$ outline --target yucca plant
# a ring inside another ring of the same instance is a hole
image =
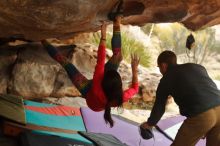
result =
[[[149,52],[148,52],[146,47],[140,42],[127,36],[125,33],[122,33],[122,52],[124,60],[127,60],[125,61],[130,62],[131,60],[130,55],[135,53],[136,54],[141,58],[140,63],[141,65],[145,67],[149,67],[150,63],[150,59],[151,59]]]
[[[140,42],[132,38],[128,37],[125,33],[121,33],[122,41],[122,52],[123,58],[126,62],[130,63],[131,59],[131,57],[130,59],[131,54],[135,53],[136,54],[141,58],[140,63],[141,65],[145,67],[149,67],[150,63],[150,59],[151,59],[149,52],[148,52],[146,47]],[[92,35],[94,36],[93,39],[90,41],[96,45],[98,45],[100,40],[100,34],[101,33],[97,32]],[[111,34],[107,34],[106,43],[106,47],[110,49],[111,49],[111,39],[112,35]]]

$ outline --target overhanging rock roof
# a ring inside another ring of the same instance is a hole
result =
[[[5,38],[16,35],[31,40],[37,40],[55,37],[58,38],[63,38],[73,36],[78,33],[95,31],[99,30],[100,20],[107,20],[107,15],[119,0],[0,0],[0,37],[5,37]],[[201,28],[215,25],[220,23],[220,0],[124,0],[123,7],[124,5],[124,15],[123,24],[142,25],[149,23],[176,22],[179,22],[183,24],[188,28],[192,30],[197,30]]]

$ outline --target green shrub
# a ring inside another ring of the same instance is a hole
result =
[[[150,63],[150,59],[151,59],[149,52],[148,52],[146,47],[140,42],[132,38],[128,37],[125,33],[121,33],[122,41],[122,52],[123,58],[126,62],[130,63],[131,60],[130,55],[133,53],[135,53],[141,58],[140,63],[141,65],[145,67],[149,67]],[[101,37],[99,32],[97,32],[92,35],[94,36],[91,41],[93,44],[98,45]],[[112,35],[108,34],[107,33],[106,43],[106,47],[110,49],[111,49],[111,39]]]

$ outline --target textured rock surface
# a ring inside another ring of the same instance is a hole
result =
[[[0,0],[0,37],[7,37],[15,35],[32,40],[38,40],[48,38],[63,38],[70,37],[78,33],[95,31],[99,29],[100,20],[107,20],[107,15],[117,2],[117,0]],[[173,22],[180,22],[190,29],[196,30],[202,27],[212,26],[220,23],[220,0],[124,0],[124,14],[125,16],[123,22],[125,24],[142,25],[148,23]]]
[[[67,77],[67,75],[63,68],[52,59],[51,59],[41,45],[37,44],[30,44],[28,45],[23,45],[12,47],[3,46],[0,48],[2,52],[0,59],[2,60],[0,66],[1,74],[0,82],[1,86],[0,91],[2,93],[10,93],[23,96],[27,98],[36,98],[48,96],[60,97],[65,96],[75,96],[80,95],[71,82]],[[71,46],[66,48],[62,48],[62,53],[67,54],[67,52],[71,51]]]
[[[64,69],[55,61],[50,57],[40,44],[36,43],[21,45],[13,47],[9,47],[5,46],[0,48],[1,53],[0,60],[1,58],[0,70],[1,72],[0,77],[0,93],[10,93],[23,96],[30,99],[31,98],[57,97],[72,96],[81,96],[68,77]],[[92,45],[86,44],[78,44],[76,48],[72,46],[62,46],[58,47],[61,53],[69,58],[69,59],[88,79],[92,78],[96,62],[97,54],[97,47]],[[139,69],[140,91],[140,95],[135,95],[138,97],[143,97],[145,101],[152,101],[155,96],[155,90],[160,77],[160,75],[150,73],[147,69],[140,66]],[[131,84],[131,69],[129,64],[122,62],[119,68],[119,71],[121,75],[123,80],[123,84],[125,89]],[[109,49],[107,52],[107,58],[111,57],[112,53]]]
[[[17,57],[17,48],[14,49],[10,48],[9,50],[8,46],[6,50],[5,46],[2,46],[0,49],[0,93],[3,93],[4,94],[8,92],[7,89],[8,91],[8,86],[11,76],[12,71],[14,66],[14,63]]]

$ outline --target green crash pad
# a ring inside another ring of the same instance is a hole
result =
[[[26,120],[24,108],[23,99],[21,96],[17,96],[9,94],[0,94],[0,116],[7,119],[23,124],[26,124]]]

